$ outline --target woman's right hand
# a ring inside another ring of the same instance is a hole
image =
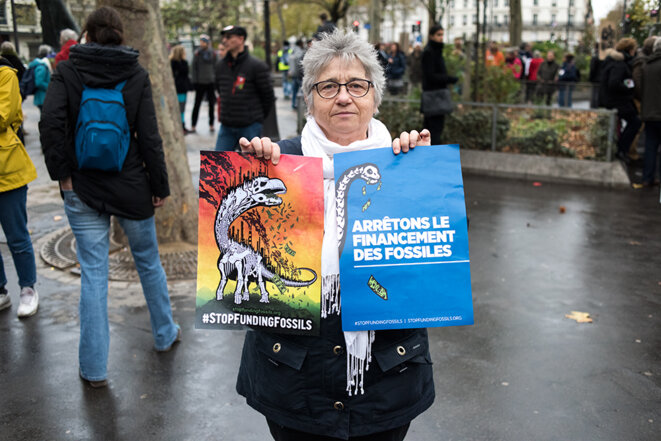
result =
[[[259,158],[264,158],[268,160],[270,159],[274,165],[278,164],[280,157],[280,148],[278,144],[274,142],[272,142],[270,138],[266,137],[261,138],[255,137],[249,142],[246,137],[239,138],[239,144],[243,153],[254,153]]]

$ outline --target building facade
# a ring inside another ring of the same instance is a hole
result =
[[[14,0],[14,6],[15,18],[12,12],[11,0],[0,0],[0,41],[11,41],[16,47],[18,54],[26,62],[32,59],[36,54],[41,43],[41,16],[34,0]],[[14,32],[14,17],[16,24],[16,32]]]
[[[586,27],[586,20],[592,17],[592,10],[590,0],[522,0],[522,41],[532,42],[543,41],[552,41],[560,43],[567,41],[570,48],[576,47]],[[417,41],[425,41],[429,27],[429,17],[425,7],[416,2],[407,7],[401,4],[388,5],[382,13],[381,32],[381,41],[397,41],[401,43],[413,44]],[[458,37],[473,41],[475,37],[478,14],[477,0],[448,0],[441,22],[446,31],[446,42]],[[503,43],[509,42],[509,0],[486,0],[486,26],[484,30],[487,39]],[[367,38],[368,32],[368,11],[366,7],[353,7],[347,17],[365,24],[361,26],[359,33]],[[480,22],[485,22],[484,2],[480,0],[479,6]],[[419,31],[416,30],[420,21]]]

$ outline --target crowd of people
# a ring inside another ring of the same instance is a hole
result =
[[[62,31],[60,52],[43,45],[26,71],[9,42],[2,43],[0,67],[0,140],[3,148],[0,166],[0,219],[16,269],[20,291],[19,318],[35,314],[38,307],[35,257],[27,226],[27,185],[36,178],[36,170],[24,146],[22,130],[22,80],[32,74],[34,103],[41,111],[39,127],[41,145],[50,178],[58,183],[68,221],[74,235],[81,274],[79,366],[78,375],[93,388],[107,387],[110,332],[107,312],[110,217],[115,217],[127,237],[148,307],[155,351],[169,351],[183,337],[171,311],[166,275],[160,262],[154,214],[171,192],[152,96],[168,92],[152,89],[149,74],[138,62],[138,52],[127,45],[120,16],[113,8],[101,7],[88,16],[80,38],[71,29]],[[425,128],[412,128],[393,140],[387,127],[375,117],[385,94],[403,94],[406,80],[421,87],[423,96],[441,96],[460,81],[448,71],[445,59],[445,31],[439,24],[430,27],[426,46],[415,45],[407,56],[398,43],[371,45],[350,31],[338,30],[323,14],[315,38],[283,46],[278,52],[278,69],[282,74],[284,93],[295,109],[299,91],[307,106],[307,122],[300,137],[275,143],[262,135],[263,123],[275,103],[272,75],[266,63],[249,54],[246,28],[227,25],[215,50],[208,35],[201,34],[190,71],[184,46],[173,46],[170,60],[184,133],[195,132],[203,99],[208,99],[209,131],[214,132],[216,110],[220,123],[215,150],[250,152],[278,164],[281,153],[321,157],[324,171],[325,235],[332,239],[336,227],[334,202],[333,154],[339,152],[363,150],[391,145],[394,154],[409,153],[415,146],[440,144],[446,112],[434,105],[422,107]],[[274,440],[322,439],[403,440],[413,419],[431,405],[435,397],[426,329],[379,331],[349,337],[341,331],[338,254],[329,238],[322,247],[322,297],[338,301],[335,312],[322,320],[320,337],[278,336],[279,345],[308,354],[295,373],[268,358],[274,339],[268,331],[248,330],[236,388],[249,405],[265,415]],[[634,39],[624,38],[593,67],[598,70],[598,104],[616,110],[622,123],[616,156],[624,161],[643,121],[646,135],[645,170],[641,187],[658,184],[657,150],[661,139],[661,81],[661,39],[650,38],[639,53]],[[566,54],[560,66],[552,50],[543,55],[527,44],[503,54],[496,43],[489,45],[484,62],[536,87],[525,87],[526,97],[541,96],[548,105],[557,90],[559,105],[572,107],[572,91],[580,76],[572,54]],[[99,93],[121,102],[122,113],[97,122],[125,126],[111,142],[92,125],[83,124],[92,106]],[[418,358],[404,360],[398,367],[382,370],[378,364],[366,365],[357,371],[346,370],[372,351],[393,350],[404,343],[422,349]],[[95,154],[105,155],[108,145],[122,154],[106,168],[87,160]],[[3,263],[0,257],[0,310],[11,306]],[[190,130],[186,126],[186,95],[194,89],[195,95]],[[464,58],[461,39],[453,40],[451,55]],[[364,393],[350,393],[356,384],[364,385]],[[337,347],[344,348],[346,359],[338,356]]]
[[[63,32],[62,50],[56,55],[44,49],[31,64],[33,72],[46,68],[48,85],[43,94],[30,90],[40,108],[39,137],[49,177],[58,184],[69,225],[74,235],[81,276],[79,307],[80,332],[77,375],[91,388],[107,387],[110,334],[108,315],[108,259],[111,217],[115,218],[126,235],[147,303],[155,351],[169,351],[182,337],[181,327],[173,320],[166,276],[160,261],[154,215],[170,194],[168,174],[152,96],[166,90],[153,90],[148,72],[138,63],[138,52],[128,45],[119,13],[111,7],[101,7],[89,15],[79,39]],[[334,152],[362,150],[392,145],[393,154],[408,153],[416,146],[431,144],[430,130],[410,130],[393,140],[386,126],[374,117],[388,87],[385,71],[374,47],[350,31],[332,29],[318,34],[299,61],[300,89],[308,107],[308,122],[300,137],[277,144],[261,136],[261,123],[275,101],[270,71],[264,62],[250,55],[246,46],[247,29],[230,25],[222,30],[222,57],[211,48],[211,41],[203,34],[193,58],[192,81],[188,83],[185,51],[180,46],[172,49],[173,87],[184,110],[186,92],[195,87],[196,101],[191,131],[194,127],[203,96],[210,100],[210,127],[215,106],[210,94],[218,92],[221,123],[216,150],[240,149],[271,160],[277,166],[281,152],[322,158],[325,170],[331,170]],[[279,336],[282,346],[306,347],[310,354],[296,376],[286,369],[273,370],[261,347],[270,347],[271,333],[248,331],[236,389],[250,405],[265,415],[274,440],[328,439],[403,440],[413,419],[431,405],[435,396],[426,329],[371,332],[369,338],[342,333],[339,301],[333,313],[323,321],[320,337]],[[5,59],[0,57],[0,131],[3,157],[0,165],[0,218],[19,277],[20,293],[19,318],[35,314],[38,306],[35,257],[27,225],[27,185],[36,178],[36,169],[19,137],[22,120],[22,97],[18,71]],[[322,295],[339,300],[338,256],[329,239],[322,250]],[[365,364],[356,372],[346,369],[373,351],[396,351],[403,343],[415,349],[394,368]],[[11,307],[4,267],[0,261],[0,310]],[[326,210],[325,231],[330,235],[337,225],[330,205]],[[302,413],[297,405],[311,395],[325,397]],[[346,358],[336,356],[345,352],[325,352],[326,345],[337,346],[346,344]],[[331,173],[325,173],[324,184],[329,193],[336,187]],[[386,394],[393,399],[379,402],[377,417],[375,399]],[[401,390],[396,394],[387,394],[395,382]],[[187,128],[182,111],[182,129]],[[329,205],[335,198],[323,197]]]

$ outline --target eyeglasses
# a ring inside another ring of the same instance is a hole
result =
[[[338,95],[340,90],[341,86],[345,86],[346,90],[352,97],[359,98],[364,97],[368,92],[373,83],[371,81],[364,79],[355,79],[345,83],[340,83],[331,80],[323,81],[313,84],[313,85],[320,97],[327,99],[331,99]]]

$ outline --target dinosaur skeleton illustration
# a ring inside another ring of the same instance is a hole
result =
[[[348,191],[354,180],[363,179],[368,185],[373,185],[378,183],[381,177],[378,167],[374,164],[370,163],[364,163],[350,168],[345,171],[336,182],[336,209],[337,229],[338,249],[341,256],[346,238],[347,206]]]
[[[310,268],[299,268],[297,272],[304,270],[311,272],[313,276],[312,280],[306,281],[295,281],[284,278],[267,269],[263,262],[263,257],[251,247],[237,242],[230,238],[228,234],[229,227],[240,215],[253,208],[260,206],[276,206],[282,204],[282,199],[276,195],[286,193],[286,185],[279,179],[261,176],[248,180],[232,189],[223,199],[217,211],[215,221],[215,237],[220,253],[218,261],[218,266],[221,277],[216,295],[216,300],[222,300],[225,286],[231,273],[236,270],[237,276],[237,282],[233,300],[237,304],[249,300],[249,291],[248,287],[251,280],[256,280],[259,286],[261,294],[260,302],[269,304],[269,294],[265,286],[264,279],[271,280],[279,278],[286,287],[303,287],[311,285],[316,281],[318,275]]]

